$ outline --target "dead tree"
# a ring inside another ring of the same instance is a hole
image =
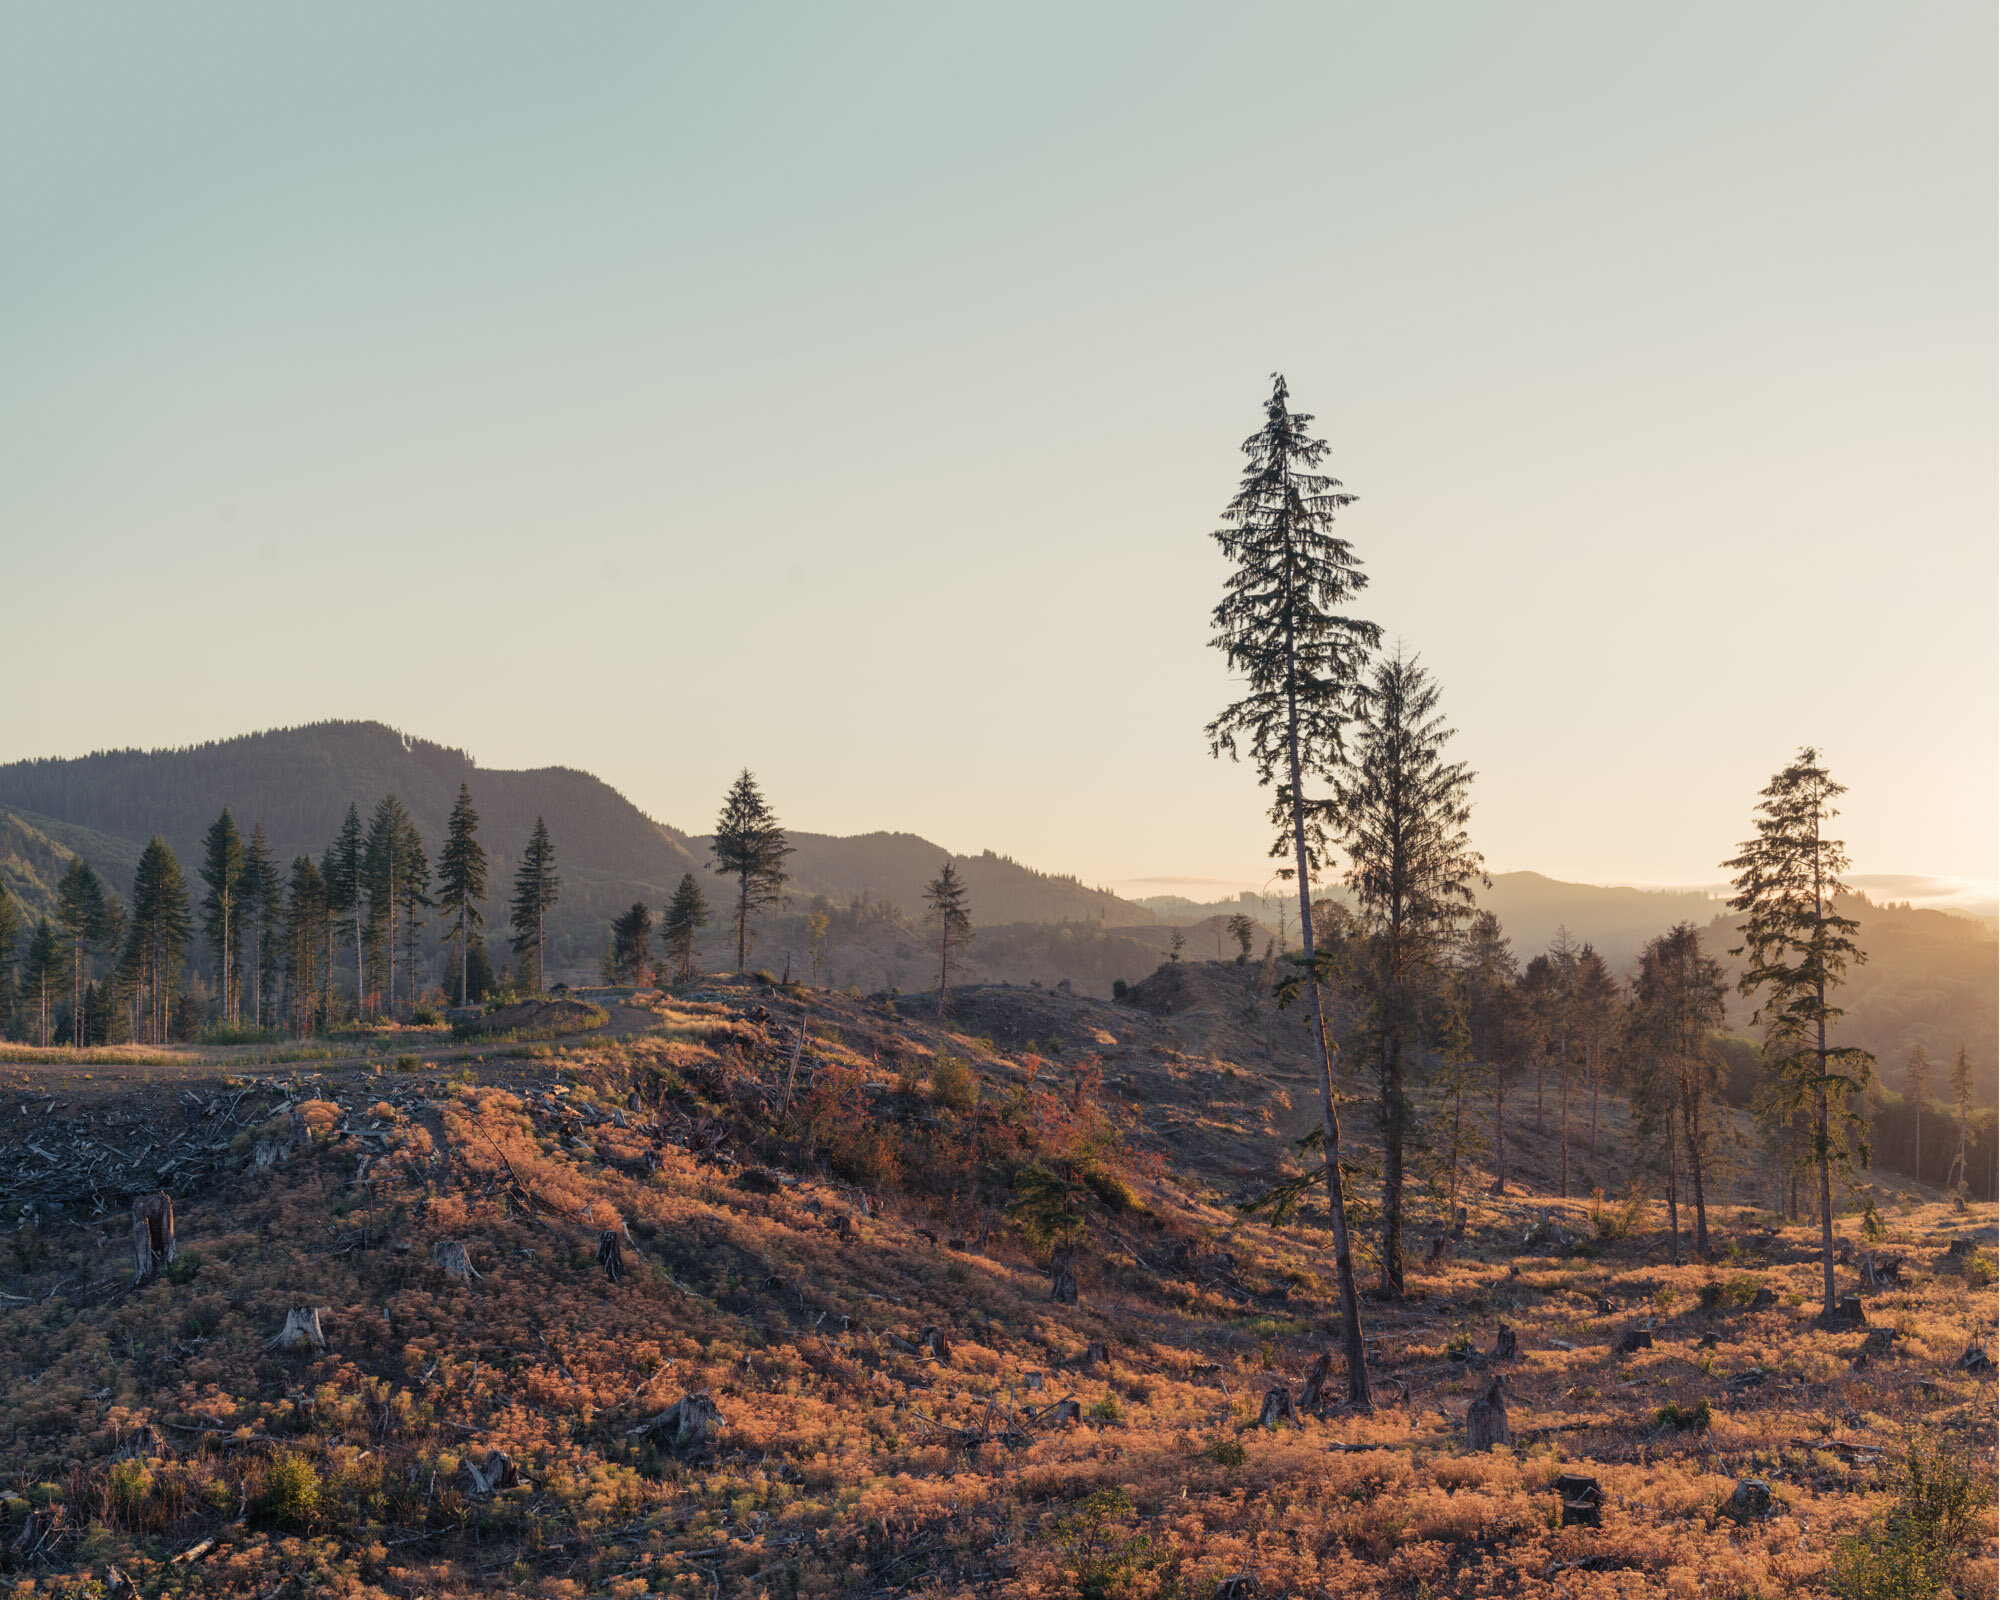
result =
[[[324,1308],[294,1308],[289,1310],[283,1328],[264,1344],[266,1349],[288,1352],[309,1351],[318,1352],[325,1350],[326,1341],[321,1321]]]
[[[459,1282],[468,1282],[477,1280],[482,1276],[472,1264],[463,1243],[458,1241],[436,1241],[432,1247],[431,1260],[447,1277]]]
[[[132,1236],[136,1287],[149,1281],[164,1267],[174,1261],[176,1253],[173,1207],[171,1196],[163,1189],[134,1202]]]
[[[1496,1344],[1493,1354],[1494,1359],[1510,1360],[1518,1358],[1518,1333],[1511,1327],[1502,1323],[1498,1328],[1496,1336]]]
[[[1318,1413],[1326,1403],[1325,1389],[1331,1370],[1332,1351],[1328,1349],[1322,1352],[1309,1372],[1297,1405],[1298,1411],[1310,1414]]]
[[[1511,1440],[1502,1378],[1496,1376],[1485,1395],[1471,1403],[1465,1418],[1467,1449],[1482,1454],[1495,1445],[1508,1445]]]

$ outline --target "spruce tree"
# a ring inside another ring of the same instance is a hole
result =
[[[1961,1042],[1949,1074],[1958,1123],[1957,1150],[1948,1184],[1962,1198],[1967,1192],[1967,1130],[1971,1106],[1973,1073],[1966,1048]]]
[[[367,932],[371,967],[377,975],[386,1008],[393,1014],[396,1009],[397,976],[396,953],[400,919],[408,915],[412,900],[409,879],[419,875],[428,884],[428,869],[412,818],[398,795],[387,793],[372,813],[362,854],[368,914]],[[404,929],[405,948],[412,943]]]
[[[925,922],[938,930],[940,967],[939,1018],[942,1023],[947,1014],[949,972],[953,954],[972,941],[973,933],[967,889],[948,858],[936,877],[925,887],[924,898],[927,907]]]
[[[542,817],[538,816],[517,870],[510,913],[512,932],[511,948],[521,957],[524,990],[538,993],[546,991],[546,916],[559,897],[562,882],[557,872],[552,841]]]
[[[662,933],[668,953],[682,983],[690,981],[693,974],[694,943],[699,930],[710,920],[709,906],[693,873],[685,873],[666,909],[662,924]]]
[[[69,958],[67,990],[71,1005],[72,1046],[80,1047],[84,1042],[85,1017],[84,998],[91,956],[104,939],[105,903],[103,885],[94,870],[81,856],[73,858],[57,887],[56,915]]]
[[[1835,1315],[1834,1243],[1831,1168],[1863,1153],[1855,1104],[1870,1082],[1873,1057],[1863,1049],[1831,1045],[1828,1030],[1844,1013],[1829,999],[1850,966],[1866,960],[1855,939],[1859,924],[1836,909],[1848,863],[1842,842],[1825,837],[1826,826],[1837,813],[1831,804],[1846,789],[1832,779],[1814,748],[1807,747],[1765,787],[1753,814],[1756,833],[1724,867],[1736,873],[1729,909],[1741,915],[1744,944],[1731,952],[1749,957],[1738,985],[1742,994],[1762,994],[1753,1020],[1765,1028],[1765,1062],[1770,1096],[1783,1105],[1807,1110],[1811,1119],[1811,1154],[1819,1179],[1824,1318]],[[1834,1118],[1837,1105],[1844,1120],[1837,1139]]]
[[[1672,1108],[1664,1126],[1678,1130],[1679,1154],[1685,1157],[1695,1214],[1695,1249],[1705,1261],[1712,1258],[1706,1211],[1711,1139],[1708,1111],[1720,1078],[1721,1062],[1712,1038],[1723,1022],[1726,985],[1719,964],[1703,952],[1698,931],[1686,921],[1646,944],[1634,982],[1631,1024],[1635,1041],[1657,1075],[1658,1092],[1672,1097]],[[1677,1160],[1669,1171],[1677,1198]]]
[[[171,848],[156,833],[142,852],[135,873],[130,931],[128,937],[129,963],[146,1001],[148,1042],[166,1043],[180,964],[193,933],[188,887],[181,868]]]
[[[4,881],[0,879],[0,1038],[14,1032],[17,1018],[17,964],[20,954],[20,912],[17,902],[8,890]]]
[[[1466,833],[1472,772],[1462,764],[1445,760],[1444,747],[1453,734],[1439,711],[1439,688],[1419,662],[1399,653],[1378,663],[1355,733],[1354,764],[1335,780],[1331,812],[1349,863],[1343,876],[1353,894],[1361,937],[1355,974],[1366,1000],[1368,1041],[1378,1085],[1378,1117],[1384,1149],[1380,1285],[1383,1299],[1400,1299],[1404,1292],[1403,1226],[1406,1150],[1413,1130],[1408,1078],[1411,1060],[1429,1044],[1426,1020],[1439,1014],[1461,925],[1474,911],[1473,883],[1488,881]]]
[[[292,863],[285,897],[283,947],[287,1007],[294,1032],[303,1037],[313,1031],[321,986],[319,970],[321,939],[326,921],[326,897],[323,877],[309,855],[300,854]]]
[[[338,834],[326,854],[323,866],[329,915],[338,926],[338,937],[352,940],[355,958],[355,1001],[357,1022],[366,1018],[366,1002],[364,921],[367,906],[366,883],[365,836],[357,805],[351,802]]]
[[[1603,957],[1587,941],[1579,952],[1574,993],[1576,1024],[1584,1053],[1591,1098],[1589,1151],[1594,1160],[1599,1152],[1599,1098],[1604,1079],[1609,1044],[1621,1027],[1621,1003],[1618,985]]]
[[[1919,1043],[1912,1048],[1905,1069],[1905,1096],[1911,1108],[1913,1124],[1913,1155],[1912,1174],[1919,1182],[1923,1181],[1921,1154],[1922,1119],[1925,1105],[1932,1091],[1932,1076],[1930,1062]]]
[[[245,847],[240,894],[241,912],[249,927],[250,945],[251,1022],[255,1026],[263,1028],[273,980],[278,968],[278,934],[282,889],[277,864],[262,825],[257,822]]]
[[[791,852],[780,823],[760,792],[753,774],[744,768],[724,800],[711,849],[716,874],[737,879],[736,904],[733,919],[736,935],[738,973],[746,969],[749,931],[757,912],[778,900],[785,880],[784,861]]]
[[[1495,914],[1481,911],[1473,918],[1459,957],[1460,983],[1464,1001],[1469,1048],[1475,1061],[1483,1065],[1492,1082],[1494,1110],[1495,1195],[1506,1193],[1506,1089],[1515,1047],[1518,969],[1510,944]]]
[[[478,820],[467,785],[463,783],[447,824],[447,835],[437,863],[438,905],[446,917],[448,930],[443,943],[457,950],[460,969],[459,1005],[467,1005],[471,937],[485,925],[479,907],[486,895],[487,855],[477,839]]]
[[[226,806],[204,836],[204,858],[198,874],[208,890],[201,903],[204,916],[203,931],[215,960],[218,986],[221,992],[221,1019],[224,1024],[236,1022],[238,998],[236,988],[240,958],[240,933],[238,915],[245,865],[244,842]]]
[[[1213,615],[1214,639],[1245,691],[1206,728],[1212,754],[1236,759],[1247,752],[1262,786],[1273,790],[1274,858],[1288,862],[1279,875],[1294,878],[1300,911],[1304,982],[1321,1076],[1322,1136],[1351,1401],[1366,1405],[1369,1391],[1345,1201],[1338,1109],[1311,926],[1311,887],[1327,852],[1324,803],[1306,794],[1308,782],[1331,780],[1344,760],[1344,731],[1361,709],[1363,667],[1380,638],[1380,628],[1345,612],[1367,580],[1348,542],[1333,532],[1336,514],[1353,501],[1337,481],[1319,472],[1328,446],[1308,433],[1312,418],[1290,410],[1285,379],[1275,374],[1263,426],[1244,443],[1246,471],[1214,537],[1233,569]]]
[[[414,821],[410,819],[404,826],[397,843],[398,872],[397,895],[404,946],[404,969],[407,977],[411,1006],[416,1004],[420,994],[419,964],[422,932],[426,925],[421,912],[434,906],[430,897],[431,867],[421,834]]]
[[[642,902],[636,902],[612,923],[612,970],[620,981],[638,985],[645,983],[652,961],[652,943],[653,924],[650,909]]]
[[[41,916],[24,952],[21,980],[25,1009],[34,1019],[37,1043],[45,1049],[50,1046],[55,1002],[61,986],[63,970],[63,954],[59,936],[47,917]]]

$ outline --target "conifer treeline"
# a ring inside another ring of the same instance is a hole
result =
[[[410,1017],[430,1003],[477,1001],[495,985],[482,933],[487,865],[469,785],[462,783],[435,864],[408,809],[394,792],[383,796],[365,822],[354,804],[319,859],[302,853],[281,869],[260,821],[246,839],[226,806],[206,830],[195,885],[189,882],[172,848],[156,833],[139,856],[128,907],[81,855],[72,860],[59,885],[54,914],[27,928],[17,904],[0,884],[0,1034],[40,1045],[164,1042],[278,1028],[304,1034],[347,1023]],[[561,895],[555,848],[544,820],[538,817],[517,870],[509,917],[520,990],[539,993],[544,981],[548,914]],[[212,986],[190,986],[186,956],[198,935],[210,958]],[[426,957],[440,946],[449,953],[448,991],[426,981]],[[439,913],[438,938],[431,939],[426,912]]]

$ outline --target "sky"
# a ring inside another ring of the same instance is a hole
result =
[[[1141,894],[1231,892],[1269,879],[1264,799],[1249,768],[1211,761],[1202,728],[1232,694],[1207,621],[1225,574],[1211,535],[1279,369],[1357,501],[1342,523],[1372,578],[1360,609],[1435,673],[1474,785],[1473,835],[1493,868],[1620,884],[1714,883],[1769,775],[1810,742],[1849,786],[1840,823],[1859,871],[1992,887],[1996,865],[1996,38],[1991,4],[1045,5],[463,5],[0,7],[0,597],[10,688],[0,700],[0,759],[187,743],[329,718],[377,719],[501,766],[590,769],[664,822],[704,832],[736,770],[749,765],[788,824],[831,834],[898,828]]]

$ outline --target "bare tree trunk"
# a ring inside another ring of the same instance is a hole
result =
[[[1566,1040],[1563,1046],[1560,1075],[1560,1136],[1561,1147],[1560,1170],[1560,1196],[1568,1199],[1570,1191],[1569,1171],[1570,1161],[1569,1118],[1569,1099],[1570,1077],[1567,1060]]]
[[[1496,1162],[1496,1178],[1491,1190],[1496,1196],[1506,1193],[1505,1085],[1504,1068],[1497,1060],[1494,1065],[1494,1087]]]
[[[1384,1140],[1384,1174],[1382,1220],[1382,1252],[1380,1294],[1386,1300],[1401,1300],[1405,1289],[1403,1251],[1404,1136],[1407,1113],[1403,1081],[1402,1043],[1399,1026],[1386,1043],[1381,1093]]]

